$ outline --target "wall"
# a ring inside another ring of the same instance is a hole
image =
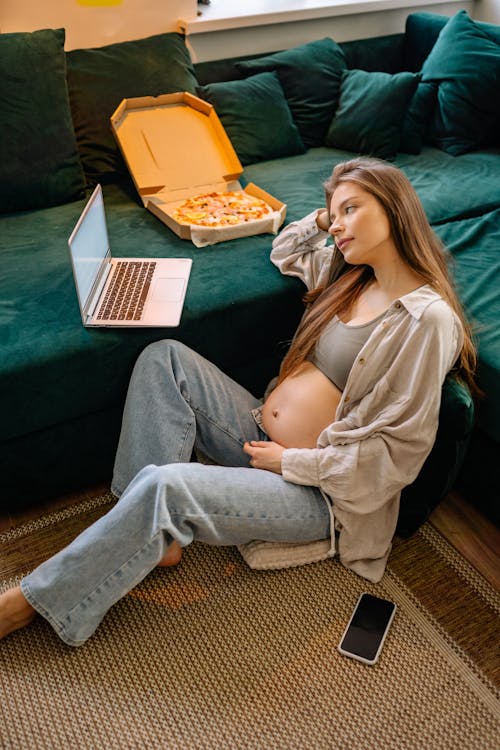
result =
[[[250,53],[261,53],[292,46],[309,40],[330,35],[338,41],[343,41],[403,31],[406,15],[416,10],[426,10],[451,15],[460,8],[465,7],[474,18],[500,24],[500,0],[449,0],[445,2],[436,0],[409,0],[339,0],[328,4],[330,16],[246,28],[241,27],[208,32],[188,28],[188,44],[195,60],[199,61]],[[101,45],[176,30],[178,18],[196,19],[197,0],[0,0],[0,32],[25,31],[50,27],[64,27],[66,31],[66,49]],[[233,0],[239,8],[250,0]],[[217,8],[217,0],[212,0],[211,8]],[[303,2],[303,6],[315,4]]]
[[[403,32],[408,14],[417,11],[428,11],[450,16],[463,7],[473,16],[474,0],[432,0],[417,2],[409,0],[339,0],[328,4],[322,17],[303,18],[299,20],[245,28],[236,20],[233,28],[224,28],[222,22],[220,30],[205,32],[202,18],[186,24],[187,42],[194,61],[203,61],[248,54],[260,54],[290,47],[315,39],[330,36],[339,42]]]
[[[197,0],[0,0],[0,32],[29,31],[42,28],[55,28],[64,27],[66,31],[66,49],[95,46],[176,30],[177,20],[184,15],[196,16]]]
[[[474,7],[474,17],[478,20],[500,25],[500,0],[476,0]]]

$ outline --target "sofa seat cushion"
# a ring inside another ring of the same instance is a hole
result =
[[[0,438],[10,440],[87,415],[122,405],[133,364],[141,350],[152,341],[173,336],[193,347],[258,393],[263,393],[267,380],[276,370],[263,374],[258,371],[262,360],[275,358],[277,368],[282,352],[278,343],[290,339],[301,312],[300,300],[294,292],[295,286],[268,262],[272,235],[261,235],[219,244],[208,249],[197,249],[191,242],[182,240],[136,201],[132,183],[105,185],[104,196],[112,253],[118,256],[136,256],[139,252],[155,257],[192,257],[193,265],[180,328],[130,329],[87,329],[82,324],[71,269],[67,241],[85,202],[81,201],[50,209],[6,215],[2,220],[0,251],[3,266],[9,273],[0,274],[0,346],[2,353],[0,376],[1,419]]]
[[[128,173],[110,128],[110,117],[123,98],[128,98],[148,95],[153,96],[181,91],[196,92],[197,82],[189,53],[182,35],[175,33],[166,33],[137,40],[111,44],[100,48],[72,50],[67,55],[69,94],[79,149],[89,185],[94,185],[97,181],[110,182]]]
[[[500,149],[491,149],[453,157],[438,149],[426,146],[419,155],[399,153],[392,162],[406,173],[419,194],[431,224],[438,224],[468,216],[476,216],[500,206],[500,181],[498,177],[500,166]],[[329,177],[335,163],[355,157],[353,151],[323,147],[310,149],[306,154],[249,165],[243,173],[246,179],[264,187],[271,193],[287,203],[287,221],[295,220],[317,207],[318,187]]]
[[[430,222],[435,225],[463,217],[476,216],[500,206],[500,181],[498,177],[500,166],[500,149],[487,149],[454,157],[439,149],[426,146],[418,156],[400,153],[393,162],[407,174],[422,201]]]
[[[47,29],[38,31],[0,34],[0,212],[48,207],[77,199],[83,195],[84,177],[78,154],[70,109],[66,79],[66,62],[64,49],[65,35],[64,29]]]

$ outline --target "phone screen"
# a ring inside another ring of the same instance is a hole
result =
[[[396,607],[392,602],[364,593],[360,598],[350,622],[345,632],[339,647],[340,652],[355,656],[369,663],[374,663],[377,657],[387,630],[392,620]]]

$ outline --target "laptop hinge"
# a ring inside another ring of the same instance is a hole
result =
[[[109,251],[95,281],[92,289],[89,295],[85,308],[85,317],[87,324],[94,316],[95,310],[100,299],[101,294],[112,268],[111,256]]]

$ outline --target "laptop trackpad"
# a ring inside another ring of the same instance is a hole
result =
[[[158,302],[177,302],[181,300],[184,291],[185,283],[185,279],[181,278],[159,278],[154,281],[151,297],[151,301]]]

